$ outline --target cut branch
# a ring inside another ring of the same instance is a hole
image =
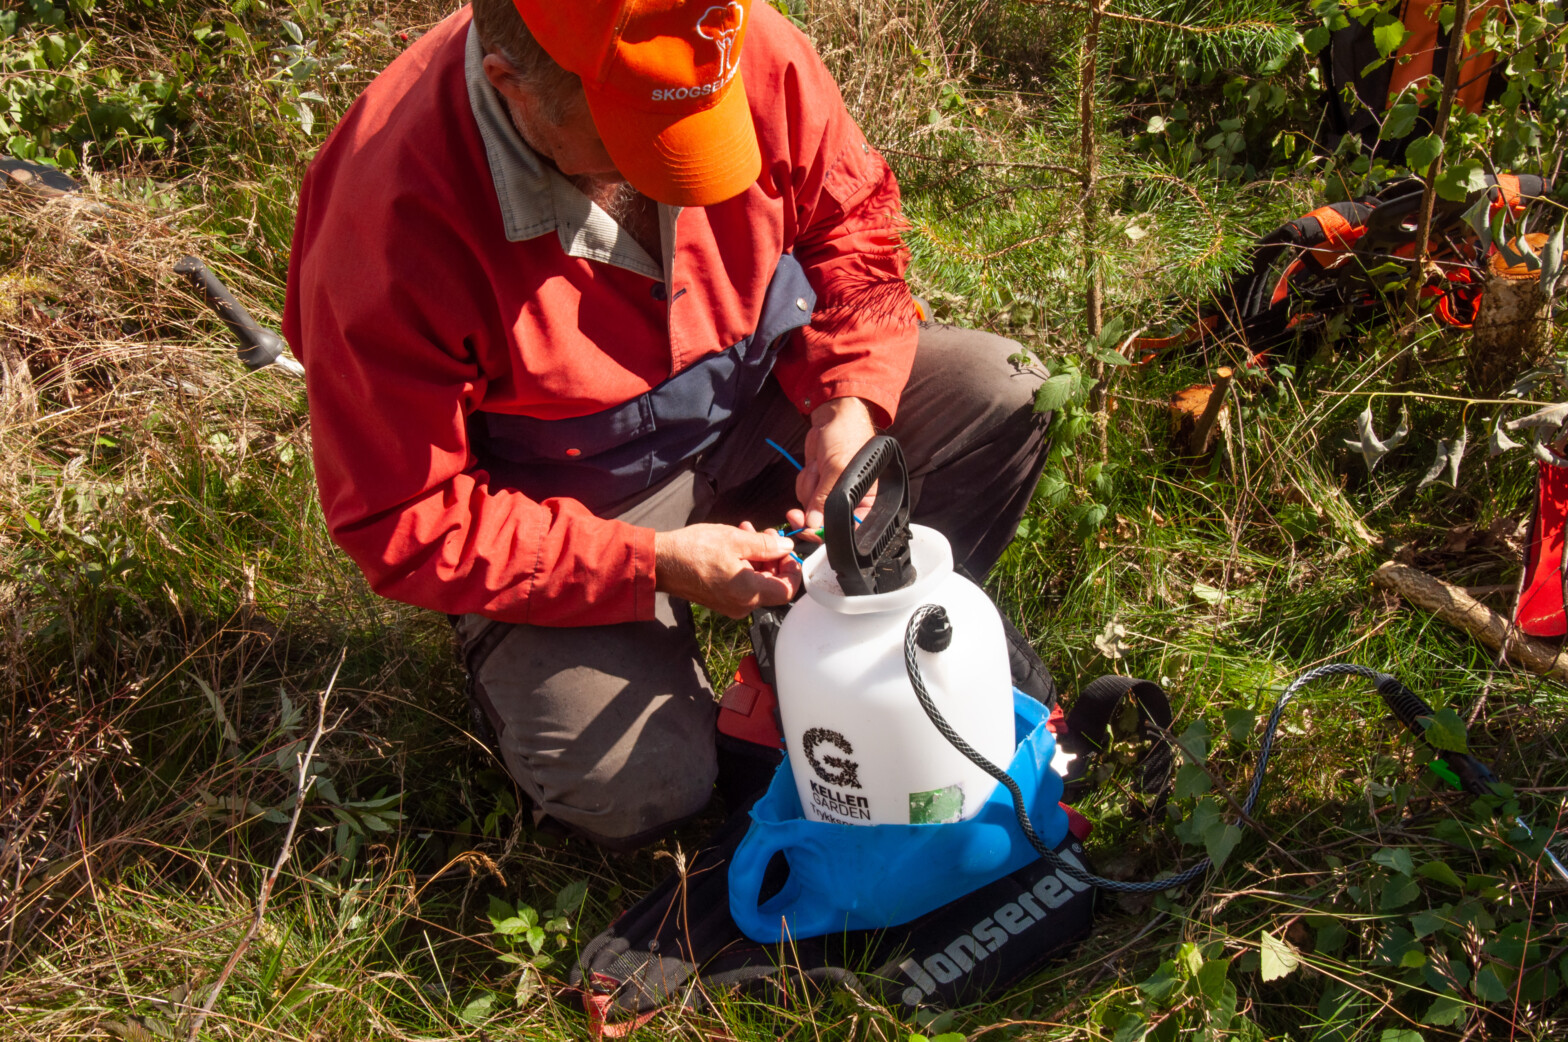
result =
[[[280,850],[272,868],[263,881],[250,925],[232,952],[192,1022],[188,1035],[188,1042],[194,1042],[212,1011],[222,990],[244,953],[259,934],[271,894],[282,871],[292,855],[292,844],[305,806],[306,796],[315,776],[309,770],[321,739],[341,722],[342,716],[329,728],[324,722],[327,704],[346,656],[345,648],[326,687],[318,698],[318,720],[308,747],[298,762],[299,774],[293,812]]]
[[[1228,367],[1220,367],[1216,372],[1216,380],[1203,413],[1196,422],[1191,447],[1194,455],[1203,455],[1208,453],[1213,446],[1217,423],[1226,402],[1234,372]]]
[[[1508,660],[1534,673],[1568,683],[1568,654],[1554,647],[1526,636],[1504,616],[1477,601],[1461,588],[1451,585],[1415,568],[1394,562],[1387,562],[1378,568],[1373,577],[1374,584],[1395,593],[1412,604],[1436,614],[1440,619],[1469,633],[1495,652],[1503,652]]]
[[[1175,394],[1169,402],[1172,446],[1177,457],[1195,463],[1207,460],[1214,450],[1234,373],[1228,366],[1216,369],[1214,384],[1189,387]]]

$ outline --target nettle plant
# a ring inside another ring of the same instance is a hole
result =
[[[251,118],[267,123],[275,112],[307,139],[316,135],[318,113],[329,101],[320,91],[335,88],[340,78],[356,72],[344,40],[339,38],[342,20],[328,13],[321,2],[299,4],[291,17],[275,17],[248,26],[244,19],[214,19],[196,24],[190,34],[199,46],[189,54],[176,58],[193,78],[213,81],[200,92],[218,113],[225,107],[244,103]],[[256,88],[225,92],[221,86],[224,78],[214,77],[207,66],[225,64],[252,71]]]
[[[513,1005],[524,1007],[544,986],[543,971],[552,967],[574,939],[574,923],[587,896],[587,882],[579,880],[566,885],[555,896],[551,907],[543,913],[524,903],[513,904],[495,894],[490,897],[488,916],[499,959],[515,967],[516,982],[513,991]],[[501,997],[495,992],[483,991],[468,1002],[461,1014],[463,1020],[471,1024],[482,1024],[493,1016]]]
[[[195,15],[166,0],[147,0],[114,13],[115,18],[94,21],[95,0],[25,0],[19,9],[0,12],[0,140],[9,154],[74,172],[115,167],[132,160],[173,156],[198,159],[205,148],[228,152],[262,143],[292,147],[321,136],[332,119],[318,116],[349,99],[364,76],[354,55],[376,51],[390,41],[390,32],[380,21],[367,33],[344,32],[344,22],[321,0],[304,0],[293,8],[276,10],[240,0]],[[180,42],[159,52],[154,63],[127,56],[123,43],[130,32],[114,20],[140,17],[158,21],[157,38],[169,37]]]

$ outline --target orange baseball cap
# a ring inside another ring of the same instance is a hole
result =
[[[761,173],[761,157],[738,65],[752,0],[513,0],[534,38],[559,65],[581,77],[594,124],[618,170],[644,195],[672,205],[703,206],[729,199],[753,184]]]

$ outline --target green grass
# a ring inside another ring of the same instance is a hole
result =
[[[312,146],[377,68],[442,11],[425,4],[209,8],[169,2],[99,11],[95,38],[98,66],[183,77],[164,146],[121,136],[88,208],[0,193],[0,314],[8,366],[25,359],[29,381],[6,383],[0,443],[0,1034],[19,1039],[182,1035],[245,932],[292,813],[299,755],[317,722],[317,701],[341,661],[299,833],[256,937],[226,982],[203,1034],[210,1038],[579,1038],[589,1029],[561,984],[577,950],[717,825],[717,811],[651,850],[619,857],[536,830],[500,765],[468,731],[462,674],[443,618],[376,598],[327,537],[315,498],[306,404],[297,382],[240,368],[228,338],[169,271],[184,252],[203,254],[268,323],[281,305],[292,192]],[[1456,709],[1539,833],[1552,828],[1568,778],[1562,688],[1506,667],[1465,635],[1374,590],[1371,572],[1394,555],[1467,587],[1511,584],[1520,569],[1512,535],[1534,492],[1527,450],[1485,459],[1481,418],[1526,408],[1459,404],[1461,336],[1427,332],[1408,394],[1413,440],[1370,473],[1341,442],[1370,403],[1382,429],[1394,341],[1384,329],[1303,366],[1292,381],[1239,377],[1224,462],[1199,472],[1167,460],[1165,399],[1225,359],[1184,358],[1115,375],[1105,466],[1093,431],[1058,447],[1057,477],[988,584],[1070,693],[1109,670],[1161,681],[1189,745],[1205,731],[1213,786],[1243,792],[1273,697],[1305,667],[1344,658],[1394,673],[1436,706]],[[915,1023],[842,992],[796,991],[791,1002],[716,995],[705,1011],[661,1013],[643,1036],[896,1040],[954,1032],[991,1039],[1250,1037],[1375,1040],[1562,1037],[1565,901],[1503,819],[1432,782],[1421,753],[1363,684],[1310,688],[1287,712],[1256,821],[1205,884],[1174,895],[1108,901],[1096,932],[1075,955],[983,1006]],[[1047,8],[909,2],[894,34],[879,13],[834,3],[796,10],[819,35],[852,104],[899,168],[914,229],[915,281],[952,318],[1014,335],[1045,359],[1083,350],[1075,185],[1013,164],[1071,164],[1076,138],[1069,118],[1078,23]],[[1213,287],[1252,235],[1311,205],[1331,171],[1282,165],[1248,182],[1138,138],[1150,114],[1188,104],[1194,128],[1231,110],[1226,77],[1289,88],[1289,104],[1248,118],[1287,128],[1306,89],[1300,62],[1266,74],[1272,34],[1181,52],[1231,69],[1223,76],[1122,67],[1107,80],[1103,162],[1119,179],[1108,198],[1104,261],[1112,310],[1155,326]],[[1191,863],[1206,847],[1189,823],[1207,795],[1196,767],[1167,807],[1141,810],[1124,744],[1085,809],[1098,824],[1089,849],[1101,869],[1136,879]],[[492,929],[493,899],[547,913],[578,885],[586,887],[528,968],[500,958],[519,949]],[[1413,489],[1433,448],[1465,421],[1472,439],[1458,488]],[[722,682],[746,647],[742,628],[707,618],[702,625],[712,676]],[[287,13],[322,64],[316,71],[273,75]],[[1301,964],[1279,980],[1262,980],[1263,932],[1291,944]],[[197,26],[238,24],[254,48],[229,34],[192,46]],[[1093,640],[1119,623],[1126,657],[1108,661]],[[1104,505],[1105,523],[1080,537],[1077,510]],[[1270,156],[1265,130],[1247,125],[1253,162]],[[1116,54],[1176,53],[1118,36]],[[312,90],[314,127],[304,130],[297,105]]]

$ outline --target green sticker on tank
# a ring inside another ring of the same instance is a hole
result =
[[[909,823],[914,824],[937,824],[954,822],[960,820],[963,804],[963,794],[959,785],[955,784],[939,789],[909,794]]]

